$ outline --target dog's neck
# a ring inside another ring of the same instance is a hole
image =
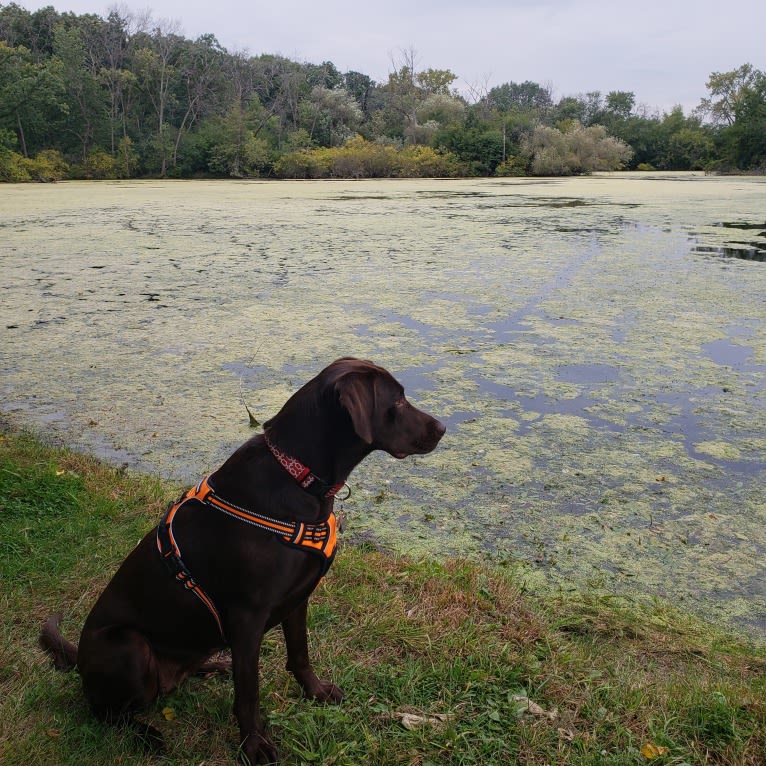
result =
[[[271,441],[281,452],[294,458],[329,486],[345,483],[351,472],[373,449],[355,433],[350,416],[340,408],[334,391],[320,376],[307,384],[287,401],[280,411],[263,425]],[[289,517],[312,522],[327,516],[333,508],[333,497],[317,498],[300,488],[267,446],[264,436],[259,434],[236,451],[212,477],[217,490],[234,502],[239,502],[246,507],[261,507],[261,512],[271,513],[281,518]],[[271,501],[264,495],[264,487],[281,487],[277,492],[270,491]]]
[[[339,429],[337,422],[330,424],[323,424],[314,422],[297,430],[275,422],[268,430],[268,440],[285,454],[294,458],[329,485],[344,484],[352,471],[370,452],[371,448],[349,429]]]
[[[270,450],[263,434],[259,434],[241,446],[211,477],[215,489],[229,501],[276,518],[288,518],[313,523],[325,519],[333,509],[334,497],[317,497],[301,488]],[[307,423],[299,429],[288,427],[274,419],[267,424],[270,439],[286,455],[292,456],[328,485],[344,484],[352,471],[372,449],[354,435],[338,433],[338,429],[328,429],[315,422]]]
[[[281,450],[297,459],[323,480],[332,485],[345,482],[352,471],[372,450],[356,433],[348,413],[340,408],[334,389],[317,378],[307,384],[283,406],[279,413],[264,425],[271,439]]]
[[[339,490],[343,487],[345,482],[340,482],[333,484],[327,482],[315,473],[311,469],[296,458],[280,449],[269,436],[269,432],[265,430],[264,435],[265,441],[271,453],[277,461],[292,478],[297,482],[300,487],[316,497],[322,499],[335,496]]]

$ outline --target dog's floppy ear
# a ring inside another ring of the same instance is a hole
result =
[[[356,433],[366,444],[371,445],[373,441],[373,415],[375,407],[375,376],[367,374],[346,374],[336,382],[336,388],[341,406],[349,413]]]

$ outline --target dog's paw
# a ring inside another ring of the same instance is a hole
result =
[[[136,719],[131,719],[126,722],[131,730],[143,747],[147,754],[156,755],[163,755],[165,752],[165,744],[163,735],[159,730],[147,723]]]
[[[344,699],[344,695],[340,688],[330,681],[324,680],[318,680],[317,686],[311,695],[316,700],[325,703],[338,704]]]
[[[275,745],[267,735],[255,733],[248,736],[240,747],[237,760],[245,766],[254,766],[257,764],[261,766],[267,766],[271,764],[277,764],[279,760],[278,752]]]
[[[337,704],[343,700],[344,696],[343,692],[334,684],[330,681],[320,679],[315,673],[310,665],[304,667],[300,669],[295,669],[288,664],[287,669],[293,673],[295,678],[303,690],[304,695],[309,698],[320,702]]]

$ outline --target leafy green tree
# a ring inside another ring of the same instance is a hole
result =
[[[329,146],[341,145],[349,138],[355,134],[357,128],[362,120],[362,112],[353,96],[344,89],[340,88],[333,90],[325,87],[315,86],[306,102],[307,128],[310,140]]]
[[[371,93],[375,87],[375,82],[367,75],[354,71],[345,72],[344,79],[344,87],[354,98],[359,106],[362,116],[365,121],[369,118],[369,113],[368,104]]]
[[[176,133],[171,164],[175,167],[178,161],[179,148],[184,137],[202,117],[208,114],[214,114],[218,111],[219,101],[226,95],[227,87],[224,76],[223,59],[226,53],[213,35],[205,35],[192,42],[186,41],[180,45],[175,64],[177,75],[175,79],[176,94],[173,100],[177,109],[174,122]]]
[[[590,91],[583,94],[563,97],[551,111],[549,123],[556,125],[567,125],[571,120],[587,126],[605,123],[605,102],[601,91]]]
[[[87,54],[80,30],[74,27],[68,29],[61,24],[54,29],[54,56],[62,64],[61,73],[65,87],[67,107],[66,133],[72,135],[79,146],[80,160],[85,161],[95,141],[108,132],[108,103],[99,78],[87,64]]]
[[[421,123],[432,121],[437,123],[441,126],[462,123],[466,114],[466,106],[462,100],[451,95],[438,93],[427,96],[419,105],[416,110],[417,119]]]
[[[737,105],[743,95],[757,83],[758,77],[762,74],[747,62],[735,70],[728,72],[713,72],[708,79],[706,86],[710,93],[710,97],[703,100],[698,108],[701,113],[709,117],[714,124],[730,126],[735,123]]]
[[[449,70],[439,70],[430,68],[417,73],[414,78],[417,86],[425,97],[438,95],[447,97],[451,95],[450,87],[458,77]]]
[[[344,82],[344,77],[331,61],[326,61],[319,65],[309,64],[305,64],[303,68],[308,88],[311,89],[318,87],[331,90],[342,87]]]
[[[0,39],[0,129],[12,130],[16,135],[21,154],[26,157],[39,150],[56,144],[51,128],[68,109],[65,98],[62,66],[60,61],[50,60],[36,63],[31,52],[23,47],[12,47]]]
[[[606,96],[604,108],[605,113],[620,120],[627,120],[631,115],[635,107],[635,93],[626,91],[611,91]]]
[[[743,169],[759,169],[766,172],[766,73],[756,72],[747,87],[739,94],[734,111],[734,123],[724,130],[722,136],[727,155],[736,167]]]
[[[481,122],[477,119],[474,112],[470,111],[463,125],[452,125],[440,130],[434,139],[434,144],[444,151],[454,153],[464,165],[468,174],[479,175],[490,175],[494,173],[496,168],[504,159],[504,146],[502,133],[496,128]]]
[[[458,77],[449,70],[426,69],[420,72],[416,71],[416,55],[413,50],[402,52],[402,59],[389,74],[388,81],[381,89],[384,105],[377,119],[378,132],[390,136],[403,138],[407,143],[428,143],[440,125],[434,120],[425,120],[432,124],[424,125],[419,118],[419,111],[425,101],[433,96],[451,97],[450,86]]]
[[[176,90],[174,80],[179,75],[175,64],[183,42],[182,38],[176,34],[172,25],[166,28],[158,24],[153,30],[152,34],[143,36],[144,44],[135,52],[133,63],[138,88],[143,94],[153,113],[155,130],[149,144],[154,155],[154,165],[162,177],[167,175],[168,163],[175,145],[175,141],[167,121],[171,104],[171,100]]]
[[[416,110],[419,103],[423,100],[424,96],[416,84],[414,68],[405,64],[393,72],[389,73],[388,81],[383,89],[385,93],[387,122],[391,125],[396,126],[394,135],[405,136],[408,128],[418,125]]]
[[[586,102],[582,98],[575,96],[566,96],[559,100],[555,107],[552,117],[553,124],[566,123],[573,121],[585,124],[588,110]]]
[[[635,105],[635,97],[634,93],[626,91],[611,91],[606,96],[603,103],[603,107],[598,117],[598,124],[604,125],[610,134],[622,137],[622,129],[625,123],[631,118]]]
[[[118,178],[129,178],[134,175],[138,166],[138,157],[130,137],[126,135],[121,138],[119,142],[115,159],[115,167]]]
[[[129,108],[126,97],[135,86],[135,76],[126,68],[128,64],[128,29],[129,19],[116,10],[112,10],[105,21],[94,30],[91,36],[91,51],[96,50],[97,70],[102,89],[106,92],[108,101],[109,121],[109,149],[112,155],[116,155],[119,139],[127,135],[127,127]]]
[[[52,56],[54,51],[54,31],[57,26],[65,23],[69,25],[77,19],[73,14],[60,14],[51,6],[47,6],[37,11],[30,13],[14,2],[6,6],[0,6],[0,40],[4,40],[12,47],[24,47],[30,52],[35,63],[41,63]]]
[[[668,158],[665,164],[675,170],[702,170],[708,167],[714,153],[715,147],[714,142],[711,136],[699,128],[689,127],[684,127],[672,134],[669,139],[668,146]]]
[[[633,115],[615,127],[615,135],[629,145],[633,151],[633,155],[628,164],[629,169],[634,169],[640,165],[660,168],[666,154],[668,139],[659,117],[648,117]]]
[[[407,127],[406,134],[411,143],[425,145],[431,144],[442,127],[463,125],[466,112],[465,102],[454,96],[441,93],[435,93],[427,96],[416,108],[416,123]]]
[[[718,168],[748,170],[766,167],[766,74],[748,63],[728,72],[713,72],[707,82],[710,97],[703,99],[697,113],[708,118],[718,130],[717,138],[718,156],[713,165]]]
[[[488,93],[486,99],[492,108],[502,113],[514,111],[524,113],[534,113],[538,115],[544,115],[552,106],[552,98],[550,88],[531,81],[526,81],[522,83],[509,82],[493,88]]]
[[[216,128],[209,146],[207,169],[214,174],[238,178],[258,176],[260,172],[268,168],[270,163],[270,153],[268,143],[264,140],[257,137],[251,127],[259,121],[259,105],[253,101],[254,108],[248,113],[235,103],[224,117],[212,118],[212,125]]]
[[[262,123],[256,131],[256,135],[266,129],[273,130],[275,139],[278,144],[289,135],[302,127],[302,102],[309,97],[311,90],[308,79],[309,71],[315,78],[316,72],[281,56],[262,55],[249,60],[249,76],[252,87],[251,95],[255,94],[264,110]]]
[[[694,115],[685,116],[681,106],[676,106],[670,112],[663,115],[658,124],[660,143],[656,150],[656,157],[652,164],[661,169],[674,170],[704,169],[708,166],[714,150],[714,145],[710,131],[703,127],[698,116]]]

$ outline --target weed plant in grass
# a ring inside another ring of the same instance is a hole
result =
[[[504,765],[625,766],[644,764],[725,764],[755,766],[766,763],[766,653],[763,648],[713,629],[662,604],[644,608],[593,597],[530,599],[514,578],[513,569],[495,570],[458,560],[405,560],[368,548],[343,546],[330,573],[311,601],[310,640],[317,667],[342,687],[348,696],[341,706],[321,706],[305,700],[284,668],[284,649],[279,632],[268,634],[263,650],[263,701],[285,764],[412,766]],[[126,553],[157,521],[165,504],[179,489],[145,477],[127,475],[78,454],[49,448],[23,434],[0,435],[0,762],[4,764],[233,764],[237,737],[232,711],[232,685],[227,678],[193,679],[146,711],[143,719],[164,732],[167,751],[162,757],[146,756],[127,733],[97,723],[88,712],[77,675],[56,673],[36,643],[41,622],[50,611],[65,611],[64,634],[75,638],[95,597]]]

